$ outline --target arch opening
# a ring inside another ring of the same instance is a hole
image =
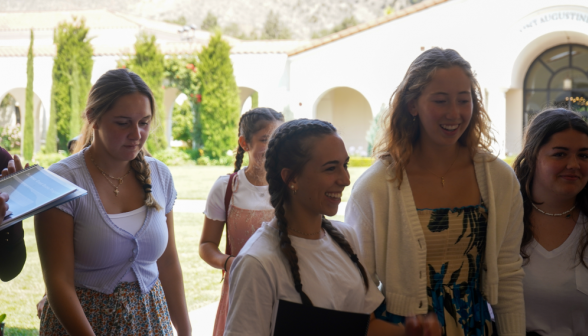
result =
[[[239,87],[239,93],[241,105],[241,114],[242,114],[250,110],[259,106],[258,102],[259,96],[258,92],[252,88],[244,87]]]
[[[373,118],[371,107],[366,98],[358,91],[348,87],[337,87],[329,90],[320,97],[315,105],[315,111],[314,116],[319,119],[331,122],[337,128],[340,135],[344,141],[348,152],[350,156],[367,156],[368,143],[366,137]]]
[[[546,50],[533,61],[526,74],[524,82],[523,111],[524,118],[523,123],[525,127],[533,116],[548,106],[562,107],[579,112],[588,119],[588,47],[580,44],[564,44]]]

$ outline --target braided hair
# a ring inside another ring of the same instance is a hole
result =
[[[280,249],[288,261],[293,278],[296,291],[300,294],[303,305],[313,306],[312,302],[303,289],[301,280],[297,254],[288,235],[288,224],[285,214],[285,204],[291,202],[288,186],[295,176],[299,174],[311,158],[310,148],[312,147],[310,141],[314,138],[322,137],[326,135],[336,134],[336,128],[330,123],[314,119],[296,119],[283,124],[276,129],[269,143],[265,161],[266,179],[269,185],[270,201],[275,210],[275,214],[279,231]],[[334,227],[330,221],[323,216],[321,226],[329,235],[343,250],[357,266],[362,276],[366,290],[370,287],[366,271],[358,259],[351,246],[342,233]],[[285,168],[290,169],[291,173],[286,182],[281,178],[281,171]]]
[[[259,107],[251,110],[243,114],[240,119],[238,128],[239,130],[238,136],[244,136],[247,143],[250,143],[253,135],[265,127],[266,127],[267,123],[277,121],[284,122],[284,115],[270,108]],[[240,169],[242,164],[245,151],[239,143],[236,152],[234,166],[234,172],[238,172]]]

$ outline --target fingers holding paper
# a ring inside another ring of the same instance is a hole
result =
[[[18,155],[14,155],[13,160],[8,161],[8,166],[2,170],[1,176],[4,177],[11,174],[21,170],[23,169],[22,163],[19,156]],[[24,168],[26,168],[30,165],[27,163]]]
[[[9,200],[9,196],[7,193],[1,192],[0,193],[0,224],[8,211],[9,206],[8,205],[7,201]]]

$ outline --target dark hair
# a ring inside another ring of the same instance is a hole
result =
[[[238,136],[244,136],[247,143],[250,143],[253,135],[265,127],[268,122],[280,121],[283,122],[284,118],[283,114],[276,111],[270,108],[259,107],[251,110],[242,115],[239,122],[238,132]],[[243,161],[243,157],[245,152],[239,143],[236,152],[234,166],[235,167],[234,172],[239,171]]]
[[[124,96],[135,93],[139,93],[148,98],[150,105],[152,117],[151,116],[152,123],[156,121],[156,113],[154,97],[150,89],[140,76],[125,69],[117,69],[108,71],[101,76],[92,87],[89,94],[84,115],[85,121],[81,133],[76,141],[74,153],[81,151],[82,149],[91,145],[93,141],[93,125],[100,120],[103,115],[111,109],[118,99]],[[151,190],[151,173],[149,164],[145,161],[145,157],[150,155],[144,145],[135,158],[131,160],[130,165],[139,181],[145,190],[145,206],[154,208],[158,211],[162,209],[153,196]]]
[[[271,203],[275,210],[279,232],[280,242],[280,249],[288,261],[294,281],[296,291],[300,294],[303,304],[313,306],[312,302],[302,289],[302,285],[299,270],[297,254],[288,235],[284,205],[290,202],[290,195],[287,189],[290,181],[301,172],[306,163],[311,159],[310,151],[311,145],[308,140],[313,137],[319,137],[337,133],[335,127],[330,123],[320,120],[298,119],[284,123],[276,129],[269,143],[265,161],[266,176],[269,186],[269,191],[271,199]],[[322,227],[331,237],[349,256],[359,269],[364,281],[366,291],[369,286],[368,278],[365,270],[342,233],[335,228],[330,221],[323,216]],[[284,168],[291,169],[287,182],[282,179],[281,172]]]
[[[524,231],[520,251],[523,258],[527,260],[529,256],[525,251],[526,246],[531,242],[533,237],[532,226],[530,219],[530,215],[532,211],[532,203],[537,203],[532,198],[532,186],[536,168],[538,152],[551,139],[554,134],[571,129],[575,130],[584,134],[588,135],[588,124],[582,119],[580,115],[572,111],[561,108],[550,108],[536,115],[528,126],[525,135],[523,149],[513,164],[513,168],[521,186],[521,193],[523,198],[524,214]],[[576,202],[577,206],[584,215],[588,215],[588,191],[585,187],[576,197]],[[588,268],[588,264],[585,262],[583,257],[588,247],[588,232],[585,227],[584,234],[578,248],[578,256],[581,263]]]

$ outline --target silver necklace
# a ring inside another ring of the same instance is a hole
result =
[[[545,212],[537,207],[533,202],[532,204],[533,206],[536,210],[545,215],[556,217],[560,217],[566,215],[566,218],[570,218],[571,217],[571,213],[570,212],[574,210],[576,205],[574,203],[574,206],[570,209],[564,212],[557,214],[553,214]]]

